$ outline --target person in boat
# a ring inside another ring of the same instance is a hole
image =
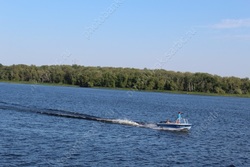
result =
[[[181,123],[181,114],[183,113],[179,112],[178,113],[178,117],[176,121],[176,123],[179,123],[177,124]]]
[[[172,122],[168,119],[166,121],[167,124]]]

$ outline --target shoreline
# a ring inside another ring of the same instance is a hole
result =
[[[159,90],[141,90],[130,88],[120,88],[102,87],[81,87],[78,85],[73,85],[58,83],[43,83],[24,81],[8,81],[0,80],[0,83],[18,84],[36,85],[47,86],[59,86],[64,87],[81,88],[87,88],[92,89],[90,88],[99,89],[116,90],[122,90],[130,92],[149,92],[162,93],[179,94],[193,95],[206,96],[210,96],[233,97],[246,98],[250,98],[250,94],[218,94],[212,93],[196,92],[178,91]]]

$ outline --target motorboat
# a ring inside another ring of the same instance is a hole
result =
[[[180,121],[178,120],[175,122],[169,122],[169,121],[157,123],[157,126],[163,129],[169,130],[182,131],[187,131],[191,129],[192,124],[188,123],[188,120],[187,119],[183,119],[183,117]]]

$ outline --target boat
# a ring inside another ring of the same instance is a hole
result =
[[[183,119],[182,117],[181,121],[171,122],[163,122],[157,123],[157,126],[163,129],[169,130],[182,131],[189,131],[191,128],[192,124],[188,123],[188,120],[187,119]]]

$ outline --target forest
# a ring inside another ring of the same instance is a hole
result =
[[[135,90],[148,90],[171,91],[200,92],[204,93],[227,94],[236,94],[241,95],[243,94],[250,95],[250,82],[249,78],[223,77],[206,73],[200,73],[180,72],[168,71],[161,69],[157,69],[153,70],[149,69],[119,68],[107,67],[88,67],[77,65],[53,65],[49,66],[45,65],[41,66],[29,65],[17,65],[5,66],[0,63],[0,81],[27,82],[35,84],[36,83],[42,83],[61,84],[74,85],[82,87],[95,87],[118,88],[123,88]]]

